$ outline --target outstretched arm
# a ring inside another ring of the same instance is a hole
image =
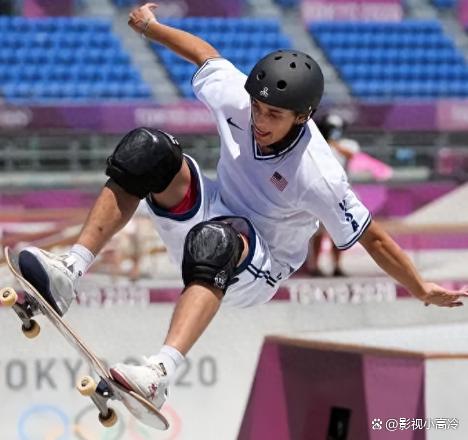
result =
[[[138,33],[165,46],[180,56],[197,65],[200,66],[208,59],[220,56],[218,51],[206,41],[190,33],[159,23],[154,15],[154,11],[158,6],[154,3],[147,3],[142,6],[134,9],[130,12],[128,24]]]
[[[434,283],[425,282],[418,273],[416,268],[407,255],[380,225],[373,220],[362,236],[359,241],[374,260],[384,271],[408,289],[411,294],[425,303],[426,305],[433,304],[446,307],[454,307],[464,305],[459,298],[468,296],[468,290],[457,290],[459,291],[448,290]]]

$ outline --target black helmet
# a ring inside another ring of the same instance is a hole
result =
[[[295,111],[301,113],[313,113],[319,105],[324,89],[324,80],[322,72],[318,64],[308,55],[302,52],[293,50],[279,50],[269,54],[256,63],[249,75],[245,84],[245,88],[252,97],[270,105]]]
[[[346,122],[340,115],[333,113],[328,113],[321,118],[317,124],[317,126],[323,137],[327,140],[339,140],[343,135],[346,128]]]

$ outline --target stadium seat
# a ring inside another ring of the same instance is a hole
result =
[[[468,66],[461,52],[455,47],[454,43],[443,31],[438,20],[405,20],[401,22],[317,22],[309,25],[310,32],[350,88],[352,95],[367,99],[389,99],[398,98],[423,99],[442,97],[465,97],[467,93]]]
[[[447,9],[454,8],[457,4],[457,0],[432,0],[433,5],[441,9]]]
[[[253,18],[189,17],[185,18],[174,18],[163,20],[166,24],[174,26],[195,34],[206,40],[219,50],[222,55],[231,61],[244,73],[248,73],[256,62],[263,56],[272,51],[280,48],[287,49],[291,46],[289,40],[282,34],[277,20]],[[187,98],[194,98],[191,83],[191,78],[196,69],[193,65],[183,60],[162,46],[151,42],[150,46],[155,52],[182,95]]]
[[[153,97],[150,88],[144,83],[140,74],[131,63],[130,57],[123,49],[118,38],[112,33],[111,22],[107,20],[76,17],[53,17],[33,19],[21,17],[9,17],[1,16],[0,21],[0,88],[8,102],[23,101],[38,102],[56,100],[74,100],[119,99],[147,99]]]
[[[286,9],[299,7],[300,3],[300,1],[298,0],[275,0],[278,5]]]

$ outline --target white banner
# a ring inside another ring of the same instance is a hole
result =
[[[174,385],[169,390],[169,400],[163,411],[173,425],[169,431],[159,432],[138,423],[124,408],[117,406],[121,416],[117,425],[110,429],[102,428],[97,421],[97,411],[90,400],[81,396],[74,388],[81,375],[88,374],[88,368],[63,337],[45,320],[41,319],[42,331],[36,340],[28,340],[21,333],[19,320],[11,311],[0,307],[0,333],[2,337],[0,348],[0,423],[2,440],[91,439],[232,440],[236,439],[248,398],[264,336],[271,334],[298,333],[337,329],[445,322],[452,320],[467,320],[467,311],[426,308],[416,301],[403,300],[394,302],[359,304],[336,304],[324,303],[307,305],[285,302],[276,302],[248,309],[222,309],[201,339],[190,353],[187,364],[179,371]],[[91,308],[75,305],[65,318],[96,354],[109,362],[137,359],[142,355],[155,354],[160,348],[168,326],[173,304],[122,304],[105,307]]]

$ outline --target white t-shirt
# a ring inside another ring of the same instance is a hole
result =
[[[246,76],[227,60],[222,58],[214,58],[205,62],[194,75],[192,82],[195,95],[207,105],[215,117],[221,142],[220,157],[217,168],[219,190],[222,201],[236,215],[248,217],[269,245],[272,256],[282,264],[289,265],[293,271],[300,267],[306,258],[309,238],[318,230],[319,221],[323,223],[338,248],[345,249],[353,245],[359,238],[371,220],[370,213],[351,190],[346,175],[312,120],[307,123],[294,141],[277,156],[262,156],[257,148],[251,128],[250,98],[244,87]]]

